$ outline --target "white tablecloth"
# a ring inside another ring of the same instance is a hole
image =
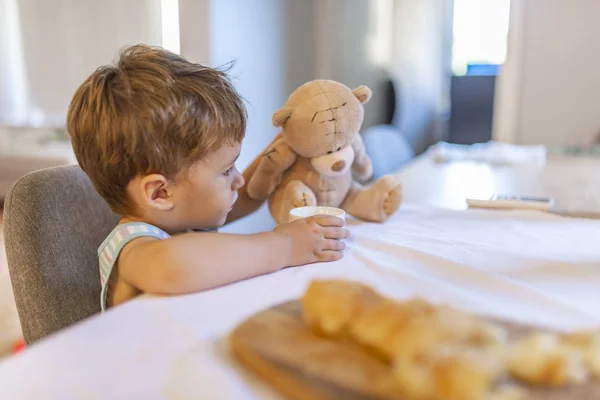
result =
[[[225,338],[228,332],[245,318],[269,306],[300,296],[312,278],[340,277],[359,280],[373,285],[386,294],[400,298],[417,294],[435,302],[445,302],[461,308],[500,317],[565,329],[600,327],[600,221],[562,218],[535,212],[505,212],[478,210],[461,211],[439,210],[405,206],[397,216],[383,225],[349,222],[354,237],[345,257],[340,262],[292,268],[198,294],[171,298],[143,297],[79,324],[33,346],[21,354],[0,364],[0,399],[252,399],[279,398],[270,389],[252,377],[234,362],[229,354]]]

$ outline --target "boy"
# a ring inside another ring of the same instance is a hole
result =
[[[234,166],[245,134],[246,113],[242,100],[222,71],[191,63],[179,56],[158,48],[139,45],[124,50],[115,66],[104,66],[95,71],[76,91],[68,111],[67,127],[78,162],[112,210],[123,218],[99,248],[100,270],[102,287],[101,310],[122,303],[142,293],[180,294],[203,290],[292,266],[341,259],[345,245],[341,240],[349,235],[342,220],[331,217],[310,218],[278,226],[274,231],[250,235],[234,235],[195,231],[208,231],[254,212],[262,204],[247,197],[244,185],[256,169],[258,159],[241,175]]]

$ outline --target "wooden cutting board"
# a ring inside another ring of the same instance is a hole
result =
[[[396,391],[386,363],[358,345],[350,341],[343,342],[329,339],[315,335],[302,321],[300,302],[294,301],[276,306],[259,313],[250,318],[237,327],[230,336],[230,343],[234,356],[248,369],[278,390],[288,399],[317,400],[330,400],[403,399]],[[527,388],[527,400],[600,400],[600,382],[596,381],[583,385],[559,389]],[[511,337],[518,337],[530,331],[528,327],[507,323],[502,323],[508,330]]]

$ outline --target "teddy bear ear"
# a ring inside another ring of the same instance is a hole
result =
[[[274,113],[272,118],[272,122],[275,127],[279,127],[283,125],[287,120],[291,116],[292,110],[287,108],[281,108]]]
[[[372,95],[372,93],[371,89],[366,86],[362,85],[352,91],[352,92],[359,101],[363,104],[367,103],[370,99]]]

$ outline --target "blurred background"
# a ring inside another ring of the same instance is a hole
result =
[[[79,84],[99,65],[110,63],[122,46],[138,43],[161,45],[194,61],[216,66],[235,60],[234,82],[248,102],[249,118],[247,135],[239,167],[244,168],[278,132],[271,124],[271,115],[297,86],[316,78],[335,79],[349,86],[368,85],[375,94],[367,106],[362,134],[374,163],[376,176],[396,170],[438,142],[473,144],[491,141],[552,146],[589,143],[598,131],[597,92],[600,87],[596,58],[600,57],[597,22],[600,15],[600,1],[594,0],[109,0],[0,0],[0,198],[18,177],[33,169],[74,162],[64,130],[65,115],[71,96]],[[265,228],[270,220],[264,213],[227,229],[245,231]]]

